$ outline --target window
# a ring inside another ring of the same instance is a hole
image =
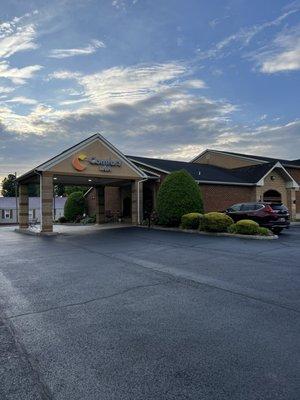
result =
[[[259,210],[265,207],[264,206],[263,204],[255,204],[254,208],[255,206],[255,210]]]
[[[249,204],[245,203],[247,204],[243,204],[241,208],[242,211],[254,211],[255,209],[255,204]]]
[[[30,209],[29,212],[29,219],[31,220],[35,219],[35,209]]]
[[[2,219],[12,219],[13,215],[12,214],[13,210],[2,210]]]
[[[241,210],[241,204],[236,204],[232,206],[228,209],[230,212],[236,212]]]

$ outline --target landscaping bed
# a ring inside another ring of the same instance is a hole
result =
[[[240,238],[244,239],[265,240],[269,240],[278,239],[278,236],[273,234],[267,236],[257,235],[235,234],[227,232],[209,232],[201,231],[194,229],[188,229],[169,227],[165,227],[157,225],[153,225],[150,229],[179,232],[189,233],[201,235],[212,236],[220,236],[225,237]],[[142,226],[140,227],[147,228],[147,226],[146,226]]]

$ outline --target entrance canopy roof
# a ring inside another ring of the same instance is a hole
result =
[[[17,181],[24,184],[33,183],[39,183],[39,175],[45,173],[52,173],[54,181],[67,185],[84,185],[88,186],[107,185],[121,185],[131,180],[141,180],[147,178],[147,175],[129,159],[102,136],[98,133],[73,146],[40,165],[36,167],[19,177]]]

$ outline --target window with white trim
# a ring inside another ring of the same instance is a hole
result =
[[[2,219],[12,219],[12,210],[2,210]]]

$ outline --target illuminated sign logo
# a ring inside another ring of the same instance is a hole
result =
[[[92,165],[98,165],[100,170],[100,171],[107,172],[111,172],[113,166],[114,167],[121,167],[122,163],[120,160],[104,159],[98,159],[94,157],[92,157],[88,158],[85,154],[81,154],[79,155],[74,157],[72,161],[72,164],[74,168],[78,171],[84,171],[87,167],[86,162],[90,163]],[[81,163],[85,161],[85,164]]]
[[[72,164],[74,168],[78,171],[82,171],[86,169],[88,167],[80,162],[86,160],[87,156],[85,154],[81,154],[79,155],[74,157],[72,161]]]

